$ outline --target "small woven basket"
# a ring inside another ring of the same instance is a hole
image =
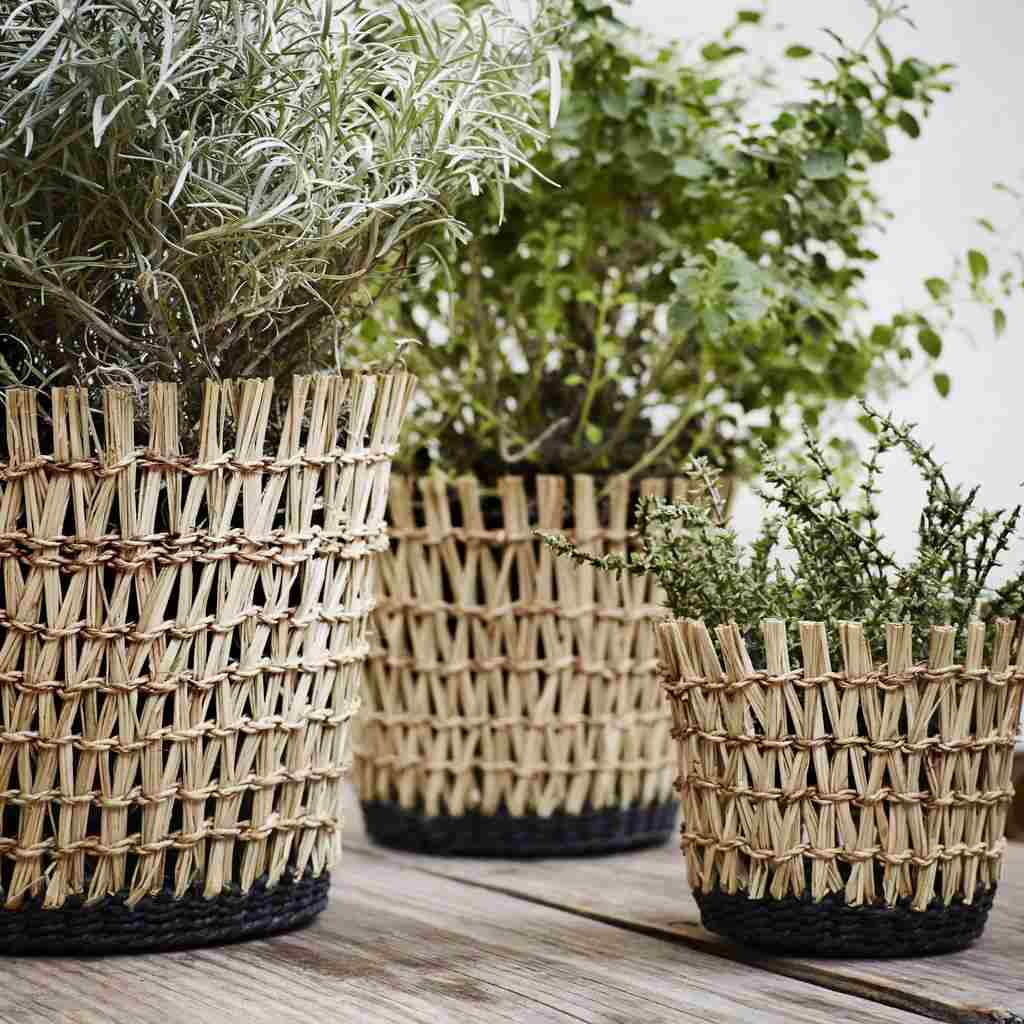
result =
[[[782,952],[830,956],[918,955],[963,949],[981,934],[994,896],[1005,842],[1004,829],[1012,796],[1011,766],[1024,680],[1021,662],[1010,668],[1014,623],[998,620],[985,669],[986,626],[970,624],[964,665],[953,665],[954,629],[932,627],[927,664],[911,664],[912,632],[910,625],[890,625],[886,629],[887,664],[875,669],[861,625],[847,622],[839,626],[843,671],[832,671],[825,627],[819,623],[800,624],[803,670],[790,671],[785,624],[768,620],[763,625],[767,671],[756,671],[735,625],[716,629],[724,667],[704,623],[682,620],[657,628],[666,688],[672,706],[685,825],[682,836],[689,876],[705,927],[740,943]]]
[[[432,477],[419,481],[419,502],[410,480],[394,477],[390,500],[393,547],[382,559],[382,598],[373,618],[381,646],[370,654],[365,704],[357,728],[355,771],[369,833],[379,843],[423,852],[517,857],[604,852],[665,841],[676,827],[670,711],[660,692],[652,621],[664,617],[653,580],[614,577],[558,559],[532,531],[567,532],[593,553],[625,551],[633,492],[624,477],[609,481],[607,506],[599,501],[594,479],[581,474],[568,483],[564,477],[504,478],[492,506],[483,501],[477,483],[470,477],[457,481],[455,501],[446,482]],[[685,497],[689,481],[643,480],[640,494]]]
[[[5,393],[8,460],[0,473],[0,952],[26,954],[169,949],[267,934],[309,921],[326,905],[329,869],[339,851],[340,785],[349,757],[351,720],[358,707],[367,618],[374,599],[374,554],[387,546],[384,516],[391,458],[413,378],[401,375],[293,379],[274,456],[264,455],[273,381],[207,382],[195,457],[181,454],[176,386],[157,384],[149,391],[147,448],[136,447],[133,393],[104,388],[101,415],[92,411],[86,390],[55,389],[45,413],[32,390],[12,389]]]

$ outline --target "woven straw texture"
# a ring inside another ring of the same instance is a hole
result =
[[[564,477],[502,478],[496,496],[484,500],[474,479],[464,477],[451,487],[442,479],[394,480],[390,498],[393,547],[382,559],[382,598],[373,618],[381,646],[370,655],[365,703],[356,741],[355,774],[363,802],[390,802],[430,818],[472,814],[550,817],[671,801],[673,766],[670,713],[659,689],[653,621],[664,617],[654,582],[641,578],[616,578],[556,557],[532,531],[565,532],[591,552],[625,551],[634,493],[624,477],[611,480],[604,500],[593,478],[581,474],[568,481]],[[641,494],[685,497],[689,481],[643,480]]]
[[[785,624],[767,620],[763,627],[767,670],[755,670],[736,626],[717,628],[718,650],[703,622],[681,621],[662,624],[657,632],[678,747],[679,788],[683,798],[683,841],[690,882],[698,894],[745,894],[750,900],[837,899],[846,907],[899,906],[918,912],[955,903],[966,906],[995,885],[1005,844],[1004,829],[1012,793],[1011,764],[1024,680],[1021,659],[1011,668],[1014,623],[999,619],[987,644],[985,624],[970,624],[964,664],[953,665],[954,630],[949,626],[930,629],[927,663],[911,664],[912,632],[910,625],[890,625],[885,632],[887,663],[876,669],[861,625],[847,622],[838,626],[843,668],[833,672],[825,628],[820,622],[799,624],[803,669],[790,670]]]
[[[31,389],[6,391],[7,462],[0,465],[0,902],[7,912],[88,905],[113,897],[130,907],[153,894],[212,898],[272,886],[282,878],[318,877],[340,850],[339,795],[367,650],[366,623],[375,590],[373,554],[387,546],[385,517],[390,461],[414,381],[407,375],[295,378],[276,406],[281,435],[274,455],[263,454],[274,399],[272,380],[207,383],[195,455],[182,455],[175,385],[155,384],[148,393],[146,448],[135,445],[135,395],[122,389],[104,389],[94,410],[85,390],[55,389],[44,409]]]

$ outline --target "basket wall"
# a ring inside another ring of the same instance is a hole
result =
[[[1001,619],[987,649],[985,625],[970,625],[964,665],[953,665],[953,628],[932,627],[927,664],[911,664],[911,626],[889,626],[885,637],[887,664],[876,670],[861,627],[853,622],[839,626],[843,668],[833,672],[824,625],[803,622],[800,628],[803,669],[790,671],[783,623],[765,623],[767,670],[755,671],[736,626],[718,627],[719,653],[703,623],[684,621],[660,625],[658,637],[673,714],[685,827],[683,837],[690,883],[699,894],[743,894],[751,900],[806,900],[855,907],[899,905],[921,917],[927,908],[971,907],[996,885],[1005,844],[1004,829],[1012,795],[1011,766],[1024,680],[1020,662],[1010,668],[1014,623]],[[887,937],[886,923],[861,916],[875,930],[876,954]],[[987,905],[962,942],[932,937],[952,948],[980,933]]]
[[[295,378],[280,401],[281,432],[272,455],[263,453],[274,398],[272,380],[208,383],[193,455],[183,455],[175,385],[154,385],[148,394],[148,447],[136,447],[134,395],[122,389],[103,389],[101,414],[83,389],[55,389],[46,418],[31,389],[6,391],[7,462],[0,466],[0,897],[5,942],[17,943],[13,922],[27,913],[66,907],[51,920],[68,923],[70,909],[114,897],[127,909],[149,896],[191,900],[272,889],[282,877],[321,876],[340,850],[339,789],[350,755],[350,722],[358,707],[368,617],[375,589],[374,554],[386,547],[385,512],[390,463],[413,380],[401,375]]]
[[[393,545],[381,560],[381,600],[373,618],[379,644],[370,655],[365,703],[358,726],[354,772],[362,799],[419,809],[427,816],[477,814],[543,817],[663,803],[672,797],[671,715],[657,684],[653,621],[664,617],[653,581],[629,577],[619,579],[556,557],[532,531],[566,532],[595,553],[625,550],[633,496],[626,479],[611,480],[605,507],[593,477],[573,477],[503,478],[492,508],[485,505],[474,479],[459,479],[453,496],[445,480],[394,478],[390,499]],[[689,481],[644,480],[639,487],[642,494],[684,497]]]

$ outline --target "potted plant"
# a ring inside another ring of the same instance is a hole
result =
[[[1022,509],[988,510],[978,505],[978,490],[955,487],[933,455],[916,441],[911,429],[864,409],[876,433],[856,499],[843,496],[834,467],[811,434],[805,442],[810,472],[788,468],[766,453],[765,520],[757,540],[743,545],[706,502],[687,506],[645,501],[639,511],[640,547],[631,555],[597,558],[561,538],[548,539],[554,549],[607,572],[657,576],[673,618],[657,628],[665,687],[672,708],[684,818],[683,839],[689,878],[706,927],[733,940],[778,952],[849,956],[918,955],[962,949],[981,934],[995,893],[1013,789],[1011,770],[1024,686],[1024,646],[1014,620],[1024,606],[1024,569],[992,590],[988,580],[1016,535]],[[902,561],[889,549],[878,527],[880,475],[885,455],[897,449],[910,458],[926,486],[915,553]]]
[[[872,258],[867,234],[886,212],[869,184],[869,166],[887,158],[894,132],[916,137],[935,96],[946,88],[945,66],[894,57],[880,40],[880,17],[863,49],[836,48],[831,79],[813,82],[801,103],[783,103],[773,121],[754,122],[764,99],[740,64],[742,30],[756,30],[759,16],[751,11],[698,55],[656,46],[617,23],[606,4],[577,1],[565,48],[561,111],[550,145],[534,157],[530,193],[508,192],[499,224],[494,206],[482,200],[464,214],[475,238],[445,265],[427,261],[360,329],[370,354],[378,334],[411,336],[405,359],[425,383],[391,498],[394,546],[382,564],[382,595],[354,769],[371,836],[385,843],[432,851],[534,854],[620,848],[666,838],[675,826],[669,713],[660,696],[651,622],[663,600],[653,580],[617,580],[557,565],[531,532],[569,529],[594,554],[627,550],[634,493],[685,496],[689,483],[678,470],[692,454],[708,455],[732,477],[749,473],[762,442],[777,448],[801,416],[814,420],[850,397],[899,379],[916,351],[933,361],[952,301],[965,288],[984,298],[987,261],[979,251],[958,281],[930,278],[928,305],[864,327],[861,279]],[[802,60],[810,50],[790,46],[789,57]]]
[[[243,0],[44,0],[5,6],[0,22],[0,370],[9,377],[0,455],[0,780],[0,952],[156,950],[264,934],[306,922],[322,909],[340,842],[339,797],[359,694],[375,575],[373,555],[387,544],[384,518],[390,465],[415,378],[404,370],[338,373],[347,334],[430,228],[464,233],[453,212],[464,195],[503,183],[541,119],[533,82],[544,71],[545,24],[521,24],[483,3],[472,13],[443,5]]]

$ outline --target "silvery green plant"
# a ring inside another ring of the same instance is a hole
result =
[[[330,0],[0,0],[0,378],[98,382],[125,374],[190,382],[205,376],[280,375],[342,362],[346,335],[410,259],[427,232],[459,242],[467,236],[457,212],[463,199],[488,192],[501,204],[504,186],[542,139],[548,117],[547,54],[557,17],[550,6],[522,22],[495,0],[456,4],[399,0],[345,3]]]

